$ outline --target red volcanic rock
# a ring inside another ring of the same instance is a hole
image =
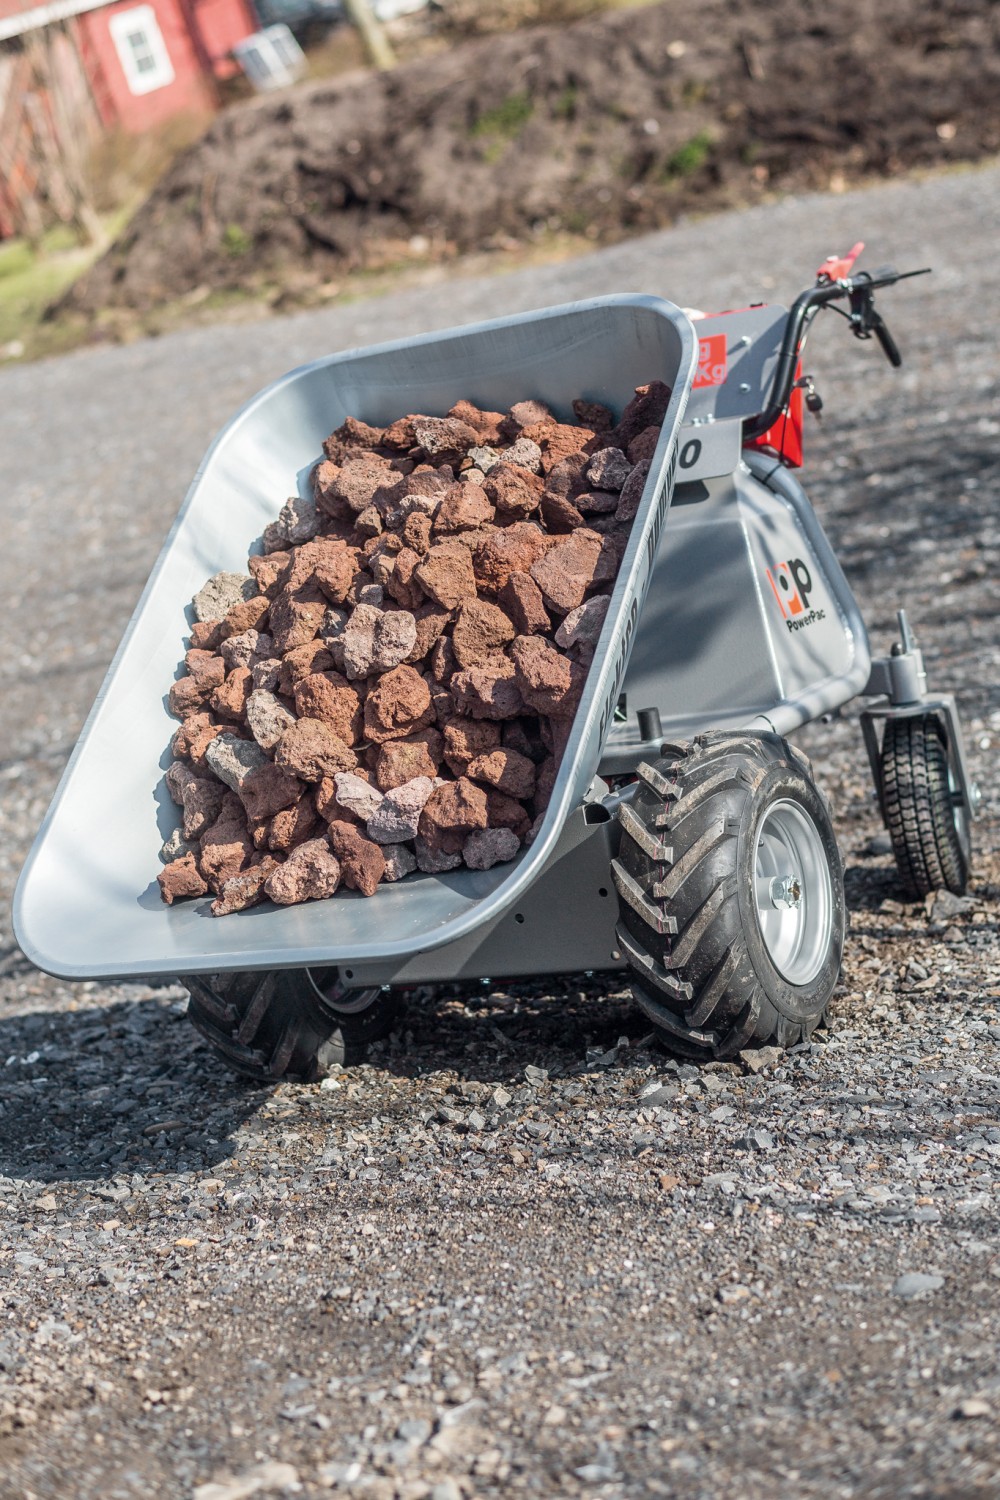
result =
[[[584,524],[583,514],[573,502],[564,497],[546,493],[541,500],[541,514],[546,526],[551,533],[565,534]]]
[[[443,756],[445,763],[456,777],[464,775],[470,763],[476,758],[487,754],[501,745],[501,729],[499,723],[486,719],[456,718],[448,719],[444,727],[443,742]]]
[[[594,403],[581,399],[575,399],[572,404],[574,415],[582,426],[592,429],[596,433],[602,433],[610,431],[614,424],[614,416],[610,409],[598,403]]]
[[[205,895],[208,889],[208,885],[199,872],[193,854],[187,853],[167,864],[159,873],[157,877],[162,899],[168,905],[172,905],[174,901]]]
[[[275,551],[266,556],[251,556],[248,560],[248,568],[255,580],[261,594],[272,599],[279,590],[281,583],[291,561],[291,553],[287,551]]]
[[[190,635],[190,643],[192,648],[202,649],[213,652],[217,649],[221,641],[222,619],[214,619],[203,621],[197,621],[192,625]]]
[[[407,414],[384,430],[349,417],[324,444],[325,458],[312,472],[313,495],[286,500],[245,574],[217,573],[197,596],[184,676],[170,688],[169,706],[182,719],[166,781],[183,819],[160,856],[170,860],[159,876],[165,902],[214,891],[213,914],[235,913],[269,896],[281,904],[325,898],[342,886],[368,894],[414,869],[438,874],[461,865],[484,870],[510,858],[539,828],[608,605],[607,590],[621,563],[670,391],[657,382],[638,389],[615,428],[609,409],[587,400],[573,403],[579,426],[561,422],[539,401],[518,402],[506,415],[459,401],[443,417]]]
[[[212,902],[211,911],[213,916],[222,916],[250,908],[265,899],[265,884],[270,875],[279,868],[277,859],[266,855],[255,865],[224,883],[220,895]]]
[[[541,450],[542,473],[547,474],[564,459],[582,451],[588,451],[595,438],[594,432],[586,428],[568,424],[543,424],[523,429],[522,435],[538,443]]]
[[[419,821],[419,834],[430,849],[453,854],[460,853],[468,833],[487,827],[487,794],[463,776],[457,781],[444,784],[433,791],[424,806]]]
[[[311,674],[328,670],[334,666],[332,657],[323,639],[313,639],[308,642],[284,653],[277,685],[278,691],[291,696],[298,681]]]
[[[493,444],[501,442],[501,432],[505,419],[504,413],[479,409],[470,402],[463,399],[456,403],[445,415],[449,418],[457,419],[474,430],[480,443]]]
[[[435,537],[444,536],[481,528],[494,520],[494,506],[483,486],[475,484],[457,483],[452,485],[443,498],[433,518],[432,529]]]
[[[276,813],[267,825],[267,846],[274,852],[287,853],[309,838],[319,819],[315,806],[308,796],[303,796],[295,804]]]
[[[456,672],[450,680],[449,690],[458,714],[465,717],[501,720],[515,717],[524,712],[525,705],[517,684],[513,663],[506,656],[496,656],[477,666]]]
[[[311,584],[291,592],[283,590],[272,603],[270,611],[270,629],[278,655],[283,655],[288,651],[311,642],[317,635],[328,605],[328,599],[316,585]]]
[[[376,743],[409,736],[430,723],[434,717],[430,692],[426,682],[412,667],[402,665],[383,675],[367,696],[364,709],[364,726],[366,738]]]
[[[382,429],[371,426],[349,415],[342,425],[331,434],[323,443],[323,449],[329,459],[338,462],[345,456],[359,449],[364,450],[377,449],[382,443],[384,434]]]
[[[517,522],[491,534],[478,545],[474,554],[475,579],[483,590],[491,594],[497,594],[502,590],[512,572],[529,572],[535,562],[543,556],[550,546],[550,539],[534,522]]]
[[[316,719],[326,723],[346,746],[352,746],[360,735],[362,724],[361,702],[358,693],[344,677],[333,671],[313,673],[300,679],[295,686],[294,697],[296,712],[300,718]]]
[[[198,867],[203,878],[216,894],[220,893],[225,882],[241,872],[249,864],[253,854],[253,847],[248,831],[246,814],[239,798],[234,793],[227,793],[218,818],[201,838]]]
[[[219,629],[220,639],[240,634],[250,629],[264,629],[268,615],[270,601],[264,595],[258,595],[233,606],[221,622]]]
[[[301,797],[303,789],[299,780],[287,769],[268,762],[252,770],[243,778],[238,793],[249,818],[255,821],[265,820],[290,807]]]
[[[447,610],[453,609],[465,599],[476,597],[476,579],[469,550],[457,540],[446,540],[433,545],[415,569],[415,578],[426,595]]]
[[[239,723],[245,720],[248,699],[253,686],[251,673],[247,667],[238,667],[229,673],[223,684],[214,691],[209,701],[211,709],[220,716]]]
[[[385,856],[380,846],[364,835],[357,826],[344,821],[333,820],[327,828],[327,837],[331,847],[340,864],[343,884],[368,896],[373,896],[385,873],[386,863]]]
[[[491,788],[487,793],[487,826],[493,828],[510,828],[520,840],[525,837],[531,825],[531,819],[521,802],[496,789]]]
[[[340,866],[325,838],[309,840],[293,851],[285,862],[273,871],[265,883],[265,891],[276,904],[289,905],[311,900],[323,899],[334,894],[340,881]]]
[[[315,718],[299,718],[281,737],[275,751],[275,764],[306,782],[315,783],[340,771],[352,770],[358,761],[355,755],[329,725]]]
[[[533,796],[535,784],[535,767],[530,759],[514,750],[499,748],[476,757],[467,767],[466,774],[472,780],[485,783],[514,798],[525,799]]]
[[[580,529],[564,539],[559,539],[532,565],[530,572],[548,605],[564,614],[582,603],[588,589],[593,585],[600,555],[602,540],[600,536],[586,529]]]
[[[476,599],[463,602],[457,611],[451,637],[454,654],[459,668],[468,668],[482,664],[514,639],[516,633],[509,617],[503,610],[487,602]]]
[[[429,728],[414,736],[386,741],[379,747],[373,770],[374,784],[382,791],[388,791],[418,777],[436,778],[441,763],[443,751],[443,736],[437,729]]]
[[[423,662],[441,638],[443,633],[451,618],[450,612],[435,604],[426,604],[415,612],[416,638],[413,648],[406,660],[410,664]]]
[[[525,519],[538,509],[545,487],[542,479],[524,468],[500,461],[488,474],[482,487],[485,494],[495,507],[495,516],[498,524],[506,524]]]
[[[564,718],[571,717],[578,704],[584,678],[582,670],[539,636],[518,637],[512,648],[511,655],[515,669],[517,686],[525,703],[542,715]]]
[[[206,711],[186,716],[171,740],[171,751],[176,758],[187,760],[195,767],[206,772],[205,752],[214,739],[226,731],[225,726],[215,723]]]
[[[650,426],[661,426],[670,400],[671,389],[659,380],[637,388],[633,400],[628,403],[617,426],[611,436],[616,446],[626,452],[631,442]]]

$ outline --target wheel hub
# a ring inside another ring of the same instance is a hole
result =
[[[771,905],[776,909],[796,909],[800,906],[802,897],[802,888],[798,875],[793,873],[783,877],[771,877],[768,888],[768,894]]]
[[[770,960],[785,980],[794,985],[806,985],[816,978],[827,959],[833,931],[833,892],[827,853],[817,827],[805,809],[798,803],[787,799],[773,804],[764,815],[758,834],[754,861],[756,908],[759,929]]]

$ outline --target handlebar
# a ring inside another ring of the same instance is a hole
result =
[[[763,413],[744,424],[745,438],[758,437],[769,430],[785,412],[791,396],[800,349],[808,321],[817,311],[839,300],[848,299],[851,311],[844,314],[850,321],[855,336],[861,339],[876,337],[890,364],[897,368],[902,364],[902,356],[884,320],[874,307],[874,291],[905,279],[929,273],[930,267],[903,273],[892,267],[884,267],[871,272],[862,271],[833,280],[822,270],[816,283],[802,292],[792,305],[787,320],[767,406]]]

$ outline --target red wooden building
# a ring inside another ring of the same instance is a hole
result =
[[[41,0],[0,0],[0,237],[14,233],[35,233],[50,219],[73,220],[81,186],[82,156],[96,133],[118,127],[132,133],[149,129],[180,113],[207,113],[217,105],[216,81],[237,71],[230,49],[259,28],[249,0]]]

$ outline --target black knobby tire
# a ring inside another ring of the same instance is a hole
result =
[[[899,875],[908,897],[919,900],[937,889],[963,894],[968,884],[971,861],[971,844],[967,820],[950,775],[948,753],[943,727],[934,714],[887,718],[881,754],[881,774],[884,814]]]
[[[212,976],[187,976],[183,981],[189,991],[188,1017],[229,1066],[243,1076],[265,1083],[288,1079],[306,1082],[321,1080],[334,1065],[349,1066],[363,1061],[369,1044],[388,1035],[399,1012],[399,999],[392,991],[343,989],[332,970],[286,970],[269,972],[241,972]]]
[[[826,802],[810,777],[807,759],[777,736],[717,732],[701,735],[690,745],[665,746],[662,760],[639,768],[636,794],[618,810],[622,831],[619,853],[612,866],[621,911],[618,936],[637,1000],[670,1048],[696,1059],[729,1058],[744,1048],[775,1041],[786,1047],[809,1036],[822,1017],[839,977],[846,920],[842,865]],[[800,837],[810,872],[797,909],[811,921],[809,945],[798,958],[765,936],[758,905],[761,861],[772,846],[769,830],[787,827]]]

